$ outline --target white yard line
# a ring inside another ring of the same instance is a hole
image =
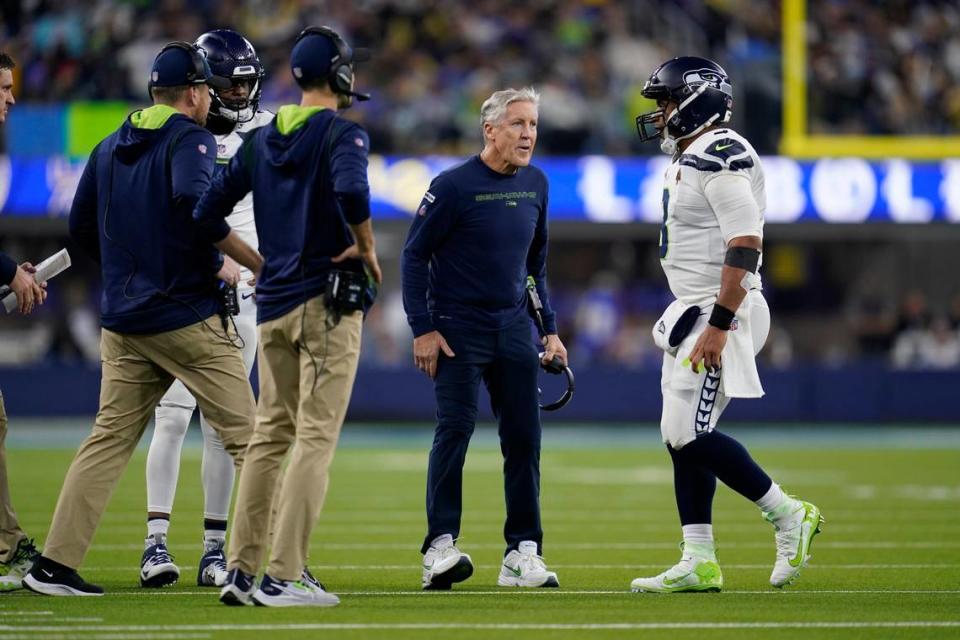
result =
[[[494,590],[472,591],[468,590],[434,591],[411,590],[405,591],[345,591],[333,590],[337,595],[348,596],[412,596],[439,597],[496,595],[503,596],[538,596],[625,595],[633,597],[657,597],[631,593],[627,587],[615,590],[524,589],[503,588]],[[772,588],[768,590],[725,590],[718,595],[751,595],[755,594],[783,596],[791,595],[840,594],[856,595],[865,594],[896,594],[955,595],[960,594],[960,590],[891,589],[883,590],[776,590]],[[107,596],[121,597],[134,596],[154,597],[159,596],[185,596],[208,595],[212,598],[219,595],[215,589],[200,591],[158,590],[146,589],[137,591],[107,592]]]
[[[960,628],[960,620],[954,621],[848,621],[758,622],[725,622],[721,621],[673,623],[499,623],[300,623],[278,624],[198,624],[176,625],[98,625],[67,627],[38,627],[31,630],[40,633],[72,631],[84,633],[91,632],[135,632],[246,631],[369,630],[573,630],[652,630],[675,629],[881,629],[912,628]],[[8,627],[0,626],[0,630],[12,630]],[[160,635],[150,635],[154,639]],[[142,638],[149,636],[137,635]]]
[[[836,564],[819,562],[815,565],[817,569],[839,569],[848,570],[852,569],[875,570],[936,569],[959,569],[960,564],[929,563],[925,564]],[[416,572],[420,569],[415,563],[390,565],[310,565],[311,570],[316,572],[333,571],[405,571]],[[595,570],[635,570],[664,568],[664,563],[632,564],[558,564],[550,563],[550,567],[554,569]],[[136,568],[111,566],[95,566],[91,567],[83,567],[84,571],[107,573],[119,573],[136,572]],[[769,570],[773,564],[733,564],[723,563],[722,569],[751,570]],[[498,569],[500,564],[474,564],[475,569]],[[182,572],[194,571],[198,567],[189,565],[178,565]]]
[[[138,633],[134,634],[126,633],[94,633],[94,634],[81,636],[85,640],[183,640],[187,639],[196,640],[211,638],[211,633],[192,633],[186,634],[180,633],[148,634]],[[33,633],[25,629],[15,634],[4,634],[4,640],[75,640],[77,633],[87,633],[81,630],[75,630],[69,634]]]

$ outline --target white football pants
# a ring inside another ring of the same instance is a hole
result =
[[[197,402],[181,381],[175,380],[156,408],[155,427],[146,462],[147,508],[149,512],[171,513],[177,486],[182,446]],[[224,449],[222,442],[201,412],[200,421],[203,438],[201,473],[204,496],[204,518],[227,521],[235,474],[234,464],[231,457]],[[252,369],[257,351],[256,304],[251,294],[254,289],[239,289],[240,314],[233,318],[238,332],[244,343],[242,355],[248,377]]]

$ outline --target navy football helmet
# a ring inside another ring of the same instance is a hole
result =
[[[195,45],[205,51],[207,60],[214,74],[229,78],[235,86],[240,83],[246,83],[248,90],[247,97],[237,99],[221,96],[219,92],[211,90],[212,104],[210,114],[230,121],[240,123],[250,121],[258,110],[262,86],[261,81],[265,75],[263,66],[252,44],[244,37],[231,29],[216,29],[203,34],[196,40]]]
[[[732,88],[725,70],[718,64],[706,58],[687,56],[674,58],[661,64],[650,76],[642,90],[643,96],[658,102],[658,110],[637,116],[636,121],[638,133],[642,141],[661,139],[661,150],[672,155],[676,149],[676,142],[696,135],[709,126],[728,122],[732,112]],[[664,123],[664,108],[667,102],[674,102],[678,106]]]

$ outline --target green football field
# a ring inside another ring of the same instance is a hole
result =
[[[546,560],[560,577],[560,590],[510,590],[495,586],[502,550],[503,498],[499,451],[492,431],[477,432],[465,473],[465,514],[459,547],[473,557],[477,572],[451,592],[421,592],[419,544],[424,533],[423,492],[430,430],[404,427],[372,428],[349,425],[335,463],[326,508],[311,542],[311,568],[343,601],[334,609],[227,608],[217,601],[217,591],[194,586],[202,531],[198,448],[193,440],[186,450],[169,542],[183,573],[179,585],[162,590],[140,590],[137,575],[144,531],[144,449],[138,451],[111,502],[81,572],[108,591],[103,598],[49,598],[21,591],[0,596],[0,638],[162,639],[171,638],[623,638],[960,638],[960,429],[828,429],[804,425],[732,430],[786,489],[820,505],[827,523],[813,546],[813,561],[794,586],[779,592],[767,583],[774,553],[773,531],[753,505],[720,486],[713,519],[726,586],[722,594],[631,594],[628,585],[635,576],[656,574],[678,560],[679,527],[673,502],[671,466],[654,427],[547,429],[544,438],[542,493]],[[26,529],[42,543],[61,483],[83,428],[62,429],[51,434],[38,423],[14,423],[8,453],[14,502]]]

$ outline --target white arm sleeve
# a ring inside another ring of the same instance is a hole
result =
[[[762,237],[762,221],[760,208],[755,198],[748,176],[742,173],[722,173],[714,176],[704,184],[704,193],[718,220],[724,241],[728,243],[733,237],[752,236]]]

